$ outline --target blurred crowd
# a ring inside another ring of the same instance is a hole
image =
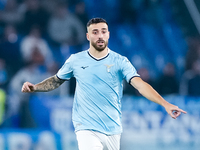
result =
[[[30,94],[25,94],[21,93],[21,86],[26,81],[37,83],[50,76],[55,75],[58,70],[67,58],[73,53],[81,51],[86,42],[85,34],[86,32],[85,24],[88,20],[85,10],[83,1],[70,1],[48,0],[7,0],[5,1],[1,1],[0,6],[0,73],[0,106],[5,106],[1,113],[6,112],[4,119],[9,120],[10,116],[12,116],[12,122],[7,124],[13,124],[15,120],[19,120],[19,118],[26,118],[30,116],[30,113],[28,109],[28,101],[30,97]],[[62,85],[62,87],[45,95],[72,95],[74,91],[74,85],[75,81],[74,80]],[[31,125],[31,119],[27,119],[27,122],[23,122],[22,127]],[[69,83],[73,82],[73,84]]]
[[[140,59],[132,55],[137,47],[131,47],[134,43],[125,33],[121,33],[120,26],[117,30],[117,34],[113,32],[117,25],[130,26],[134,26],[139,22],[143,22],[143,24],[149,24],[158,29],[168,21],[172,20],[170,12],[163,14],[163,1],[159,0],[128,0],[124,1],[120,0],[115,1],[113,0],[96,1],[84,0],[5,0],[0,2],[0,108],[0,124],[2,121],[2,114],[6,113],[5,119],[9,120],[10,116],[15,117],[17,121],[20,118],[25,118],[29,116],[28,106],[28,102],[30,95],[21,93],[21,86],[26,81],[37,83],[48,77],[54,75],[70,55],[88,48],[88,43],[85,36],[86,32],[86,24],[89,19],[93,17],[104,17],[110,24],[109,28],[111,31],[111,43],[110,48],[128,57],[136,67],[142,79],[151,84],[161,95],[176,94],[188,96],[200,96],[200,37],[188,37],[184,38],[187,44],[187,50],[182,63],[183,68],[177,68],[177,64],[172,61],[164,62],[160,68],[160,73],[156,75],[152,75],[153,67],[139,65],[146,59]],[[74,78],[54,91],[44,94],[52,96],[58,95],[73,96],[75,87],[75,80]],[[129,95],[140,96],[138,92],[128,84],[124,83],[124,94]],[[117,46],[112,34],[118,36],[122,39],[122,44],[128,47],[129,51]],[[26,122],[21,124],[20,127],[34,126],[30,119]],[[156,61],[156,68],[162,64],[161,61]],[[149,57],[154,53],[151,49]],[[166,3],[166,11],[168,8],[169,3]],[[109,7],[107,10],[104,5]],[[138,36],[134,34],[133,38]],[[15,119],[12,118],[12,124]],[[21,111],[27,113],[19,113]],[[27,116],[19,116],[23,114]],[[157,45],[157,42],[152,45]],[[42,93],[36,93],[39,95]]]

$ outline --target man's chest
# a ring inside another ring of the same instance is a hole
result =
[[[103,61],[105,62],[96,62],[98,63],[90,62],[86,62],[78,63],[73,66],[73,73],[75,78],[79,80],[86,81],[91,81],[95,82],[99,81],[108,82],[116,80],[118,78],[119,70],[119,69],[116,63],[108,61]]]

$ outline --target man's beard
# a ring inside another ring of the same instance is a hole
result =
[[[108,41],[104,41],[104,42],[104,45],[98,45],[96,44],[100,41],[102,41],[104,40],[99,40],[96,42],[91,42],[91,44],[96,50],[100,52],[104,50],[107,46],[108,45]]]

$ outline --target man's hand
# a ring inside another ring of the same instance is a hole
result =
[[[179,107],[172,104],[168,103],[166,107],[165,108],[167,112],[171,117],[175,119],[179,116],[180,116],[181,112],[182,113],[186,114],[187,112],[179,108],[177,108]]]
[[[182,113],[187,113],[186,111],[182,111],[184,110],[177,108],[179,107],[174,105],[170,103],[169,103],[161,97],[162,96],[158,94],[149,84],[145,82],[139,77],[136,77],[131,79],[131,85],[137,89],[140,93],[142,95],[153,102],[154,102],[161,105],[165,108],[167,112],[171,117],[175,119]]]
[[[28,93],[36,91],[35,90],[35,85],[29,82],[25,82],[22,87],[21,91],[25,93]]]

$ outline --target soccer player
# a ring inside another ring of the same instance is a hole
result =
[[[121,115],[121,101],[123,88],[122,83],[124,79],[140,92],[143,96],[150,100],[163,106],[170,116],[175,119],[182,113],[186,113],[185,111],[172,104],[169,103],[165,100],[148,84],[142,80],[134,67],[127,58],[116,53],[108,48],[108,41],[110,35],[107,22],[101,18],[92,18],[87,25],[87,33],[86,35],[87,39],[90,43],[89,49],[72,55],[68,58],[62,67],[57,73],[57,74],[35,85],[26,81],[22,87],[22,92],[47,92],[59,87],[64,82],[72,77],[76,77],[76,89],[74,98],[72,118],[78,143],[79,150],[120,150],[120,137],[122,132]]]

